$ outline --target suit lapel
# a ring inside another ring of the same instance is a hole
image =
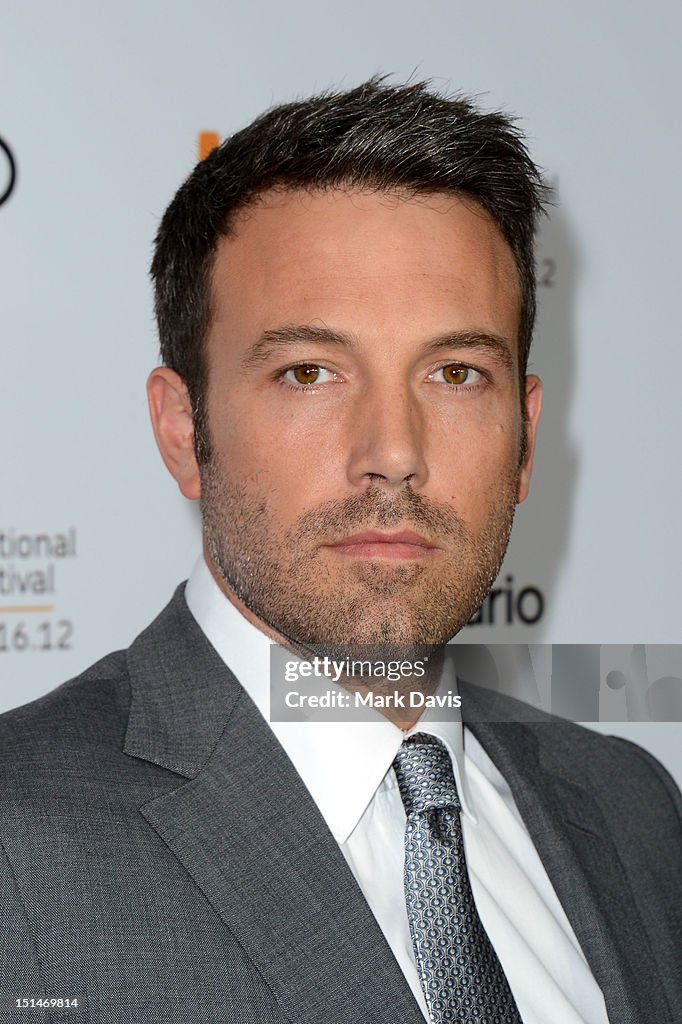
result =
[[[129,651],[133,698],[125,751],[176,771],[187,779],[179,788],[146,804],[140,811],[165,842],[241,944],[273,992],[288,1019],[313,1024],[402,1021],[423,1024],[423,1018],[401,972],[353,876],[310,795],[260,713],[212,649],[187,610],[183,597],[177,593],[173,603]]]
[[[668,1007],[660,994],[663,989],[651,982],[658,970],[617,851],[599,807],[591,795],[559,760],[554,739],[561,724],[545,721],[530,727],[523,722],[475,721],[467,723],[509,784],[521,815],[598,984],[602,988],[610,1021],[620,1024],[638,1024],[643,1020],[668,1020]],[[646,985],[637,984],[640,978],[646,978]],[[640,936],[640,942],[632,942],[632,936]],[[652,1005],[658,997],[661,1005]]]

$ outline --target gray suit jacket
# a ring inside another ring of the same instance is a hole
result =
[[[424,1024],[417,1005],[344,859],[299,777],[258,711],[204,637],[188,611],[180,588],[168,607],[126,652],[115,653],[44,698],[0,717],[0,835],[0,994],[15,997],[80,998],[79,1016],[36,1010],[1,1010],[0,1020],[276,1024]],[[682,1020],[681,934],[682,848],[679,792],[657,761],[637,748],[552,719],[532,722],[472,722],[470,726],[511,785],[520,810],[604,995],[613,1024],[669,1023]]]

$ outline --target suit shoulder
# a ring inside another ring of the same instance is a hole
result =
[[[638,772],[648,778],[655,777],[667,791],[680,819],[682,820],[682,794],[676,782],[664,766],[647,750],[633,742],[618,736],[607,736],[613,747],[620,750],[621,756],[625,758],[632,771],[635,763],[638,767]]]
[[[679,799],[680,793],[675,781],[655,757],[638,744],[614,735],[609,735],[535,707],[507,695],[493,694],[490,708],[500,716],[493,714],[490,720],[511,723],[521,723],[534,734],[543,749],[551,752],[558,765],[564,765],[569,772],[575,767],[588,774],[594,772],[606,780],[617,781],[619,771],[624,771],[630,776],[634,773],[638,776],[661,783]]]
[[[564,720],[554,718],[550,721],[531,723],[546,754],[550,754],[553,767],[561,774],[589,790],[609,813],[621,814],[621,821],[639,814],[643,821],[651,816],[652,822],[669,820],[679,843],[682,820],[682,796],[674,780],[660,762],[649,752],[637,744],[614,735],[606,735],[581,725]]]
[[[117,651],[106,656],[77,676],[36,700],[0,715],[0,772],[5,779],[6,772],[19,763],[40,766],[44,772],[55,760],[62,762],[71,750],[72,754],[85,747],[116,745],[120,748],[125,730],[130,702],[130,687],[125,651]]]
[[[522,737],[532,738],[532,747],[537,749],[541,765],[590,792],[609,814],[613,812],[631,816],[637,807],[643,819],[653,816],[656,821],[669,821],[679,844],[682,818],[682,799],[676,783],[655,757],[636,744],[616,736],[610,736],[560,717],[501,693],[466,684],[459,687],[467,702],[467,724],[482,731],[483,746],[494,741],[495,733],[508,736],[510,750],[515,750]]]
[[[647,772],[653,770],[657,776],[666,778],[674,786],[676,785],[668,773],[652,754],[636,743],[618,736],[604,733],[580,724],[553,715],[543,714],[542,718],[532,723],[531,728],[541,736],[549,729],[553,745],[562,751],[565,756],[573,761],[585,757],[589,758],[587,764],[607,762],[611,764],[636,765]]]

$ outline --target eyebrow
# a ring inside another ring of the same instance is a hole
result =
[[[273,354],[299,344],[313,343],[340,346],[350,350],[356,348],[356,341],[352,335],[347,332],[332,330],[323,326],[316,326],[308,324],[286,325],[278,328],[266,330],[258,339],[245,355],[243,362],[244,367],[251,367],[265,364]]]
[[[500,336],[490,332],[475,330],[465,330],[452,332],[429,340],[424,347],[425,354],[436,353],[443,350],[455,348],[476,351],[487,354],[492,357],[506,369],[510,371],[514,369],[514,350],[511,342]]]
[[[301,344],[318,344],[341,347],[351,351],[357,348],[357,339],[347,332],[309,324],[294,324],[266,330],[248,351],[243,360],[243,367],[253,367],[265,364],[274,354]],[[463,330],[450,332],[430,339],[422,346],[421,352],[427,355],[454,348],[481,352],[491,356],[507,370],[511,371],[514,367],[513,343],[498,335],[482,330]]]

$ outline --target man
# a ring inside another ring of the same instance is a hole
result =
[[[511,122],[415,85],[395,88],[376,79],[356,89],[274,109],[226,142],[200,165],[180,189],[161,223],[153,266],[163,361],[148,380],[151,415],[160,452],[185,497],[201,500],[205,551],[189,582],[127,652],[113,654],[52,695],[3,717],[2,917],[0,961],[7,1019],[51,1020],[67,1010],[37,1005],[38,998],[77,1000],[82,1019],[97,1021],[346,1022],[376,1021],[673,1022],[680,1014],[680,796],[661,766],[638,748],[550,719],[524,723],[514,702],[503,701],[490,722],[481,697],[463,690],[463,723],[395,709],[368,722],[268,722],[271,641],[297,655],[371,645],[374,663],[397,645],[412,653],[447,642],[470,619],[499,571],[517,503],[527,496],[542,392],[540,381],[525,371],[534,317],[533,232],[543,198],[541,180]],[[422,692],[442,686],[449,660],[437,657]]]

